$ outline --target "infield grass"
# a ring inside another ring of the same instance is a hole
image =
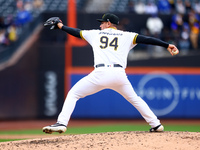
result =
[[[142,125],[133,125],[125,124],[121,125],[117,124],[119,125],[105,125],[99,126],[81,127],[70,127],[68,128],[66,133],[64,133],[64,135],[69,134],[80,134],[97,133],[108,132],[127,131],[148,131],[150,127],[151,126],[140,124]],[[165,129],[165,131],[184,131],[193,132],[200,132],[200,126],[198,125],[164,125]],[[3,135],[39,135],[44,134],[41,129],[36,129],[34,130],[25,130],[7,131],[0,131],[0,136]],[[11,141],[19,140],[21,139],[0,139],[0,142]],[[60,134],[58,133],[53,133],[56,134]]]

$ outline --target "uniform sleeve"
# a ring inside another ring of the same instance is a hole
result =
[[[168,48],[169,44],[168,43],[156,38],[150,37],[148,36],[138,35],[136,39],[136,43],[148,44],[160,46],[167,48]]]
[[[84,41],[85,39],[83,36],[83,30],[81,30],[80,32],[80,36]]]
[[[80,32],[80,36],[84,41],[85,39],[88,43],[92,43],[90,42],[94,41],[95,33],[96,35],[96,30],[81,30]]]
[[[81,30],[76,28],[72,28],[67,26],[62,26],[62,30],[68,33],[69,34],[70,34],[76,37],[81,38],[80,33]]]
[[[138,34],[135,34],[133,41],[133,44],[137,44],[136,41]]]
[[[90,30],[81,30],[80,33],[81,38],[84,40],[88,41],[90,38],[91,34]]]

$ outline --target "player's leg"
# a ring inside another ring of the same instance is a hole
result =
[[[98,85],[93,82],[91,82],[91,79],[92,75],[88,76],[87,76],[78,81],[71,89],[68,93],[66,98],[61,112],[58,117],[57,122],[55,125],[47,126],[43,128],[43,130],[45,133],[49,133],[56,132],[62,133],[66,131],[66,128],[68,124],[69,120],[74,109],[77,101],[78,100],[81,98],[85,97],[85,96],[93,94],[103,89],[103,87]]]
[[[136,94],[131,84],[126,77],[121,77],[121,83],[123,83],[123,84],[115,86],[112,87],[112,89],[119,93],[135,107],[140,113],[149,125],[153,128],[154,128],[160,125],[160,121],[156,116],[151,110],[144,100]]]
[[[97,85],[89,80],[88,81],[88,77],[86,77],[82,79],[75,84],[68,93],[63,106],[61,113],[60,113],[57,121],[62,124],[67,125],[71,115],[75,107],[77,100],[84,97],[95,93],[103,89],[102,88],[102,87],[98,85]]]

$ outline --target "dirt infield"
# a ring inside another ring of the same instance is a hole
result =
[[[181,150],[199,150],[200,146],[199,141],[200,141],[200,137],[199,133],[195,132],[173,132],[153,133],[141,131],[131,131],[127,132],[113,132],[103,133],[91,134],[71,135],[67,135],[48,138],[43,138],[31,140],[27,140],[10,142],[6,142],[0,143],[0,149],[9,150],[50,150],[48,149],[57,150],[63,149],[70,150],[137,150],[176,150],[174,149]]]
[[[200,150],[200,132],[178,132],[166,131],[162,133],[153,133],[141,131],[129,131],[127,132],[112,132],[91,134],[71,135],[62,135],[54,134],[50,135],[46,134],[42,135],[0,135],[0,139],[29,139],[27,140],[16,141],[8,142],[4,142],[0,143],[0,149],[9,150],[50,150],[48,149],[57,150],[63,149],[70,150],[132,150],[170,150]],[[44,126],[49,125],[55,123],[55,120],[23,120],[21,121],[1,121],[0,126],[0,131],[20,130],[31,129],[40,129]],[[122,123],[129,124],[146,124],[145,120],[71,120],[68,127],[87,126],[105,125]],[[163,125],[170,124],[187,124],[200,125],[200,120],[199,119],[195,120],[162,120]]]

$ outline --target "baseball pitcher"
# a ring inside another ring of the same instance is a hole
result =
[[[57,17],[53,17],[48,19],[44,24],[44,26],[51,26],[51,29],[60,29],[76,37],[81,38],[86,41],[91,45],[93,49],[94,59],[94,70],[90,74],[83,78],[74,85],[68,93],[63,106],[62,110],[59,115],[56,124],[44,127],[43,132],[51,134],[53,132],[57,132],[62,133],[66,131],[69,120],[74,109],[77,101],[82,98],[100,91],[104,89],[112,89],[120,94],[128,101],[139,111],[142,116],[151,127],[150,132],[160,132],[164,131],[163,125],[161,125],[160,121],[155,114],[151,111],[149,107],[143,99],[136,94],[130,82],[129,81],[125,72],[125,69],[127,65],[127,58],[129,51],[139,43],[155,45],[164,47],[168,50],[171,55],[176,55],[179,51],[175,45],[169,44],[165,42],[155,38],[145,36],[132,32],[127,32],[116,29],[119,23],[119,19],[115,14],[105,13],[101,19],[97,19],[101,24],[100,26],[101,30],[82,30],[70,27],[63,25],[62,21]]]

